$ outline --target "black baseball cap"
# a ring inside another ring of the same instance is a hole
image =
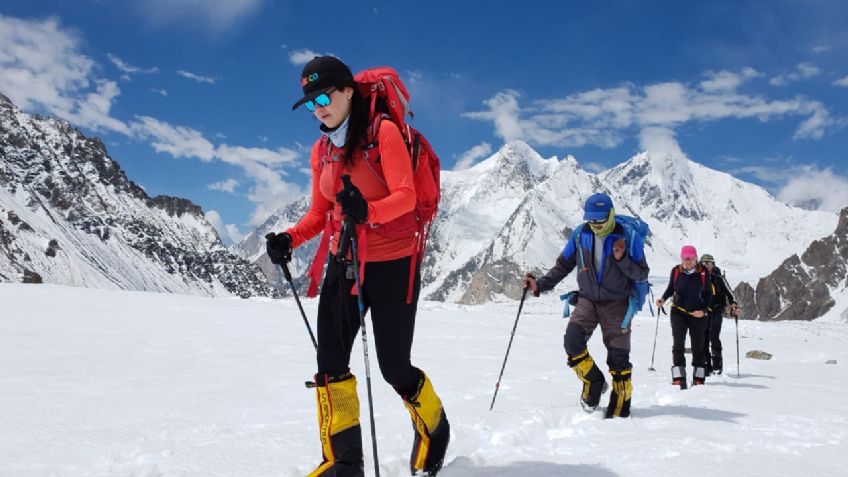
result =
[[[343,85],[353,83],[353,75],[350,69],[340,60],[332,56],[320,56],[312,59],[305,65],[301,75],[301,84],[303,89],[304,97],[299,100],[291,107],[293,111],[306,102],[312,100],[319,95],[334,87],[339,87]]]

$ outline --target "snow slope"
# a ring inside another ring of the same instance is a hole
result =
[[[51,285],[0,284],[0,476],[303,476],[319,461],[313,394],[302,386],[314,371],[313,350],[293,300],[219,298],[73,288]],[[636,318],[633,333],[634,391],[632,419],[606,421],[599,412],[587,416],[576,403],[580,384],[564,362],[559,301],[552,294],[526,302],[494,412],[487,411],[517,309],[515,302],[473,306],[431,302],[421,304],[413,361],[429,373],[445,404],[452,426],[452,442],[442,476],[596,476],[841,476],[847,464],[848,424],[844,410],[844,390],[848,388],[848,326],[829,317],[815,322],[739,322],[742,358],[740,378],[736,376],[734,323],[726,323],[723,334],[728,375],[709,379],[707,386],[680,392],[669,385],[671,336],[667,322],[660,323],[654,373],[648,371],[656,322],[649,316]],[[400,400],[382,380],[371,356],[382,476],[405,476],[412,431]],[[361,346],[358,339],[352,354],[352,369],[359,377],[366,445],[369,441]],[[759,348],[775,355],[769,362],[744,359],[745,351]],[[597,333],[589,345],[599,363],[606,359]],[[313,319],[317,301],[305,300],[306,312]],[[371,454],[366,450],[366,473],[373,476]]]

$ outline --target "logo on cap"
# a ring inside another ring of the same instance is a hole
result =
[[[307,84],[318,80],[319,76],[320,75],[316,72],[311,74],[307,76],[302,76],[301,81],[302,86],[308,85]]]

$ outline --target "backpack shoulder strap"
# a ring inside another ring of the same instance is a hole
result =
[[[582,270],[586,268],[584,258],[582,242],[582,235],[585,227],[585,223],[581,223],[575,230],[572,236],[575,243],[575,249],[576,251],[579,269]]]

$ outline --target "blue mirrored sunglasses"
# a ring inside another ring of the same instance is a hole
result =
[[[316,108],[316,105],[322,107],[328,107],[331,103],[330,94],[336,89],[334,88],[317,96],[312,100],[306,101],[304,104],[307,110],[311,112],[314,112]]]

